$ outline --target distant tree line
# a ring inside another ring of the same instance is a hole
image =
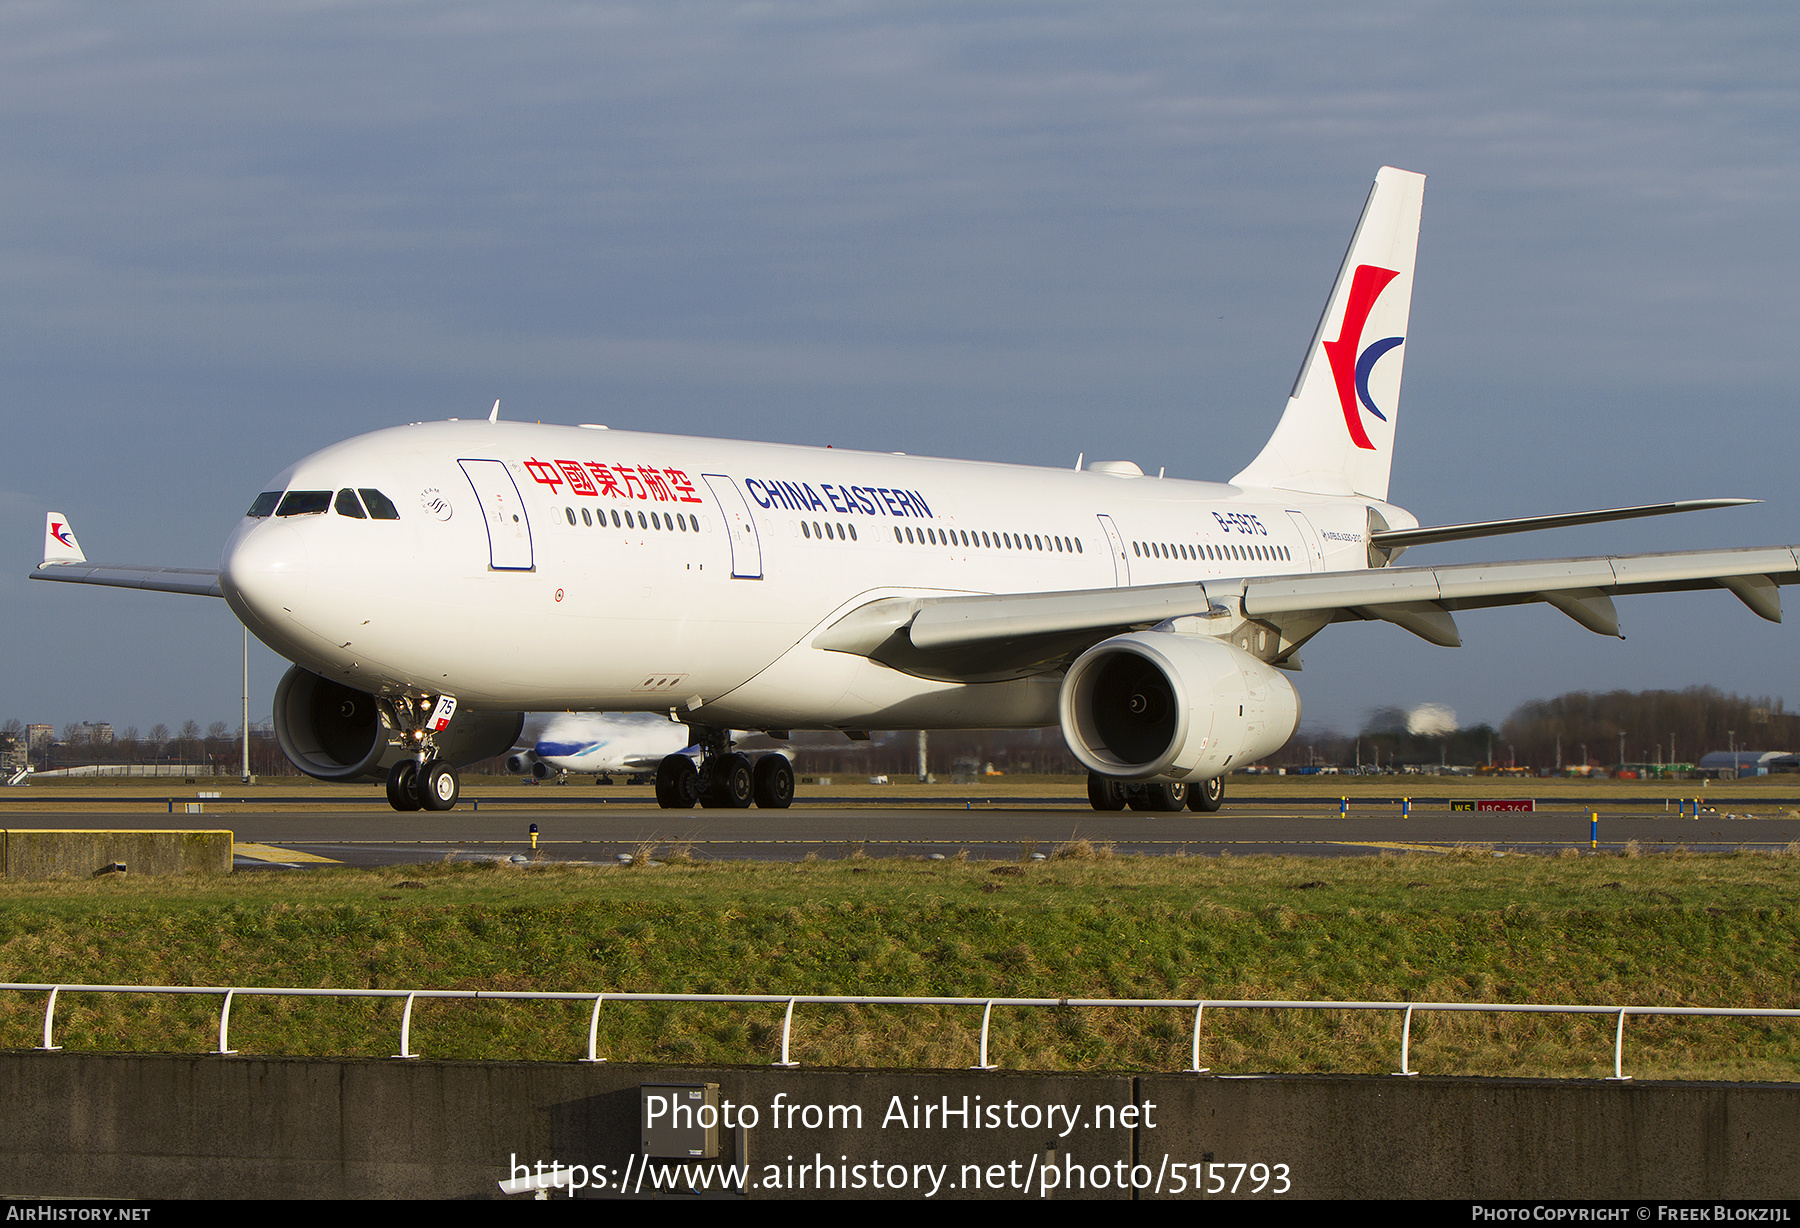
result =
[[[39,771],[71,766],[173,763],[215,766],[219,771],[234,774],[242,768],[242,744],[239,729],[215,720],[203,731],[197,721],[189,719],[176,732],[160,722],[144,734],[134,725],[115,730],[101,724],[65,723],[54,738],[29,747],[33,766]],[[250,732],[251,772],[256,775],[298,775],[279,748],[270,725],[253,725]],[[25,726],[14,718],[0,725],[0,731],[25,738]]]
[[[1415,766],[1432,764],[1515,766],[1537,770],[1588,764],[1605,768],[1619,763],[1622,733],[1625,763],[1694,762],[1712,750],[1800,750],[1800,713],[1789,714],[1779,697],[1744,697],[1706,686],[1678,690],[1574,692],[1521,705],[1497,728],[1484,724],[1433,733],[1409,732],[1407,712],[1394,707],[1373,710],[1356,733],[1302,729],[1284,748],[1262,762],[1272,766]],[[95,741],[95,726],[68,724],[54,744],[30,748],[38,769],[94,763],[212,763],[225,773],[237,771],[242,758],[237,730],[217,720],[204,730],[190,719],[174,732],[161,723],[144,733],[129,725],[105,742]],[[1085,773],[1056,728],[934,731],[927,736],[927,771],[942,777],[995,771],[1009,775]],[[918,772],[917,732],[874,732],[868,741],[854,741],[838,734],[801,734],[782,744],[756,735],[745,740],[745,749],[787,748],[802,774],[908,777]],[[259,776],[298,775],[280,751],[267,721],[251,729],[251,772]],[[501,757],[468,768],[475,773],[504,771]],[[9,719],[0,730],[23,738],[24,725]]]
[[[1709,687],[1693,687],[1678,691],[1571,692],[1548,700],[1532,701],[1517,708],[1502,726],[1501,733],[1524,762],[1552,767],[1559,746],[1565,763],[1579,763],[1584,743],[1589,762],[1598,764],[1618,763],[1620,740],[1623,734],[1624,763],[1695,762],[1706,753],[1731,749],[1764,751],[1796,749],[1796,714],[1787,714],[1782,698],[1740,696]]]
[[[1609,768],[1620,764],[1695,763],[1706,753],[1731,749],[1764,751],[1800,749],[1800,714],[1787,714],[1782,698],[1738,696],[1709,686],[1678,690],[1574,692],[1521,704],[1497,729],[1485,723],[1440,734],[1408,733],[1405,712],[1392,708],[1373,711],[1355,735],[1305,729],[1267,762],[1272,766],[1380,764],[1404,767],[1433,764],[1513,766],[1541,770],[1586,765]]]

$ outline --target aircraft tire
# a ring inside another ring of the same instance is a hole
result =
[[[1222,807],[1224,793],[1224,783],[1222,775],[1189,787],[1187,803],[1189,809],[1198,812],[1216,812]]]
[[[1187,806],[1187,786],[1183,784],[1150,784],[1142,786],[1130,800],[1131,808],[1138,811],[1169,812],[1179,812]]]
[[[421,803],[426,810],[441,812],[454,809],[460,797],[460,780],[453,766],[440,760],[435,760],[426,764],[421,778],[418,791]]]
[[[1126,807],[1128,799],[1122,782],[1090,770],[1087,783],[1088,797],[1092,808],[1098,811],[1120,811]]]
[[[702,807],[740,809],[749,807],[753,800],[753,776],[748,756],[734,752],[717,757],[709,766],[699,800]]]
[[[753,791],[755,806],[765,809],[785,809],[791,805],[795,790],[795,779],[791,763],[784,754],[766,754],[757,760],[753,773]]]
[[[413,761],[407,760],[396,764],[390,770],[386,786],[389,805],[397,811],[405,812],[418,811],[421,807],[421,801],[414,787],[417,766]]]
[[[661,808],[691,809],[697,800],[699,787],[698,772],[692,760],[685,755],[674,754],[663,758],[656,772],[655,791],[658,804]]]

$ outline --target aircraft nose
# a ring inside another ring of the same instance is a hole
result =
[[[279,626],[301,608],[306,594],[310,572],[308,552],[304,537],[287,524],[267,519],[239,533],[227,546],[221,568],[221,587],[232,609],[249,625],[253,620],[265,627]]]

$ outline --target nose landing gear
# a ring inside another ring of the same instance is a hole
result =
[[[439,759],[426,764],[423,772],[419,778],[419,792],[421,801],[426,809],[436,811],[447,811],[454,808],[460,796],[460,784],[458,775],[454,768]]]
[[[460,799],[460,780],[454,765],[438,757],[434,734],[447,727],[456,707],[454,697],[417,698],[403,697],[386,701],[393,726],[400,731],[402,741],[410,750],[410,757],[390,767],[386,787],[388,802],[397,811],[408,812],[422,809],[440,812],[452,810]]]
[[[420,810],[422,804],[416,789],[416,763],[410,759],[396,764],[390,769],[386,787],[389,804],[397,811],[407,812]]]
[[[430,760],[422,765],[410,759],[394,765],[389,772],[386,788],[388,802],[395,810],[405,812],[424,810],[443,812],[454,809],[460,797],[460,778],[454,767],[441,760]]]

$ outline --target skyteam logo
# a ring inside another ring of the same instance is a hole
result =
[[[1388,417],[1373,403],[1368,387],[1370,373],[1381,357],[1404,342],[1404,337],[1390,337],[1362,346],[1362,335],[1370,313],[1386,286],[1398,275],[1397,271],[1361,264],[1355,270],[1338,340],[1324,343],[1349,434],[1358,448],[1375,450],[1362,421],[1357,404],[1385,423]]]

